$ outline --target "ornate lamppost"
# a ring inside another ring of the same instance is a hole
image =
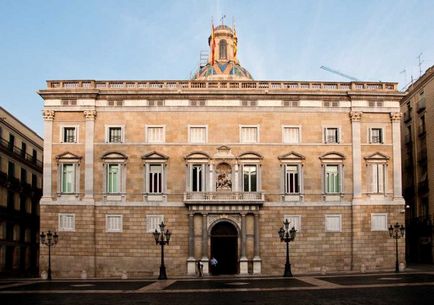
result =
[[[396,257],[395,268],[395,272],[399,272],[399,268],[398,249],[398,239],[399,239],[405,235],[405,228],[401,223],[401,225],[397,222],[394,226],[390,225],[389,228],[388,227],[390,237],[395,239],[396,243]]]
[[[52,279],[51,272],[51,247],[54,246],[58,243],[58,236],[56,232],[54,232],[54,235],[49,229],[46,235],[43,231],[40,235],[40,243],[45,245],[48,246],[48,275],[47,279],[50,280]]]
[[[156,244],[161,246],[161,258],[160,271],[159,275],[158,280],[163,280],[167,279],[166,270],[164,262],[164,246],[169,244],[170,238],[172,233],[168,230],[164,231],[165,227],[165,225],[163,221],[159,226],[160,228],[160,232],[158,232],[156,228],[153,233],[154,239],[155,237]]]
[[[286,261],[285,266],[284,277],[292,277],[291,266],[289,259],[289,242],[293,241],[295,238],[297,230],[293,227],[290,230],[289,225],[290,223],[287,218],[283,223],[284,225],[285,226],[281,227],[279,231],[278,231],[281,242],[286,242]]]

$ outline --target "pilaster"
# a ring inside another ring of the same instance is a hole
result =
[[[352,155],[353,163],[352,161],[353,167],[353,195],[354,199],[361,198],[361,156],[361,144],[360,123],[362,115],[362,112],[350,112],[350,117],[352,125]]]
[[[393,195],[394,199],[402,199],[402,188],[401,165],[401,141],[400,128],[400,124],[402,113],[398,112],[391,112],[390,115],[392,126],[393,164]]]
[[[96,110],[85,110],[83,113],[86,121],[85,126],[86,133],[85,138],[85,180],[84,186],[85,188],[84,193],[85,193],[84,200],[93,200],[93,194],[94,192],[93,188],[93,184],[94,153],[94,130],[95,126]]]
[[[44,138],[43,175],[43,196],[41,201],[52,201],[52,141],[53,123],[55,115],[55,110],[43,110],[44,128]]]
[[[246,242],[247,238],[246,231],[246,215],[245,213],[241,213],[241,248],[240,267],[240,274],[248,274],[248,260],[246,256]]]

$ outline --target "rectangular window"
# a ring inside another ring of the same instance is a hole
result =
[[[109,127],[108,130],[108,142],[111,143],[121,143],[123,142],[122,131],[122,127]]]
[[[147,126],[146,131],[147,129],[147,142],[150,143],[164,143],[165,141],[165,128],[162,126]]]
[[[385,191],[385,164],[377,163],[373,163],[375,164],[370,164],[369,167],[371,170],[371,192],[374,193],[384,193]]]
[[[300,232],[301,228],[301,216],[297,215],[285,215],[284,217],[284,221],[287,220],[288,220],[290,224],[289,225],[290,228],[294,227],[297,231],[298,232]]]
[[[163,165],[161,164],[150,164],[149,166],[148,181],[148,187],[149,193],[158,193],[158,194],[163,192],[162,181],[162,177]]]
[[[326,165],[325,168],[325,192],[328,193],[340,193],[340,183],[339,166],[337,165]]]
[[[203,171],[204,167],[202,164],[193,164],[191,167],[191,172],[192,178],[191,176],[192,188],[192,192],[201,192],[204,190],[203,185],[203,179],[204,175]]]
[[[325,218],[325,228],[326,232],[340,232],[342,231],[341,226],[341,215],[326,215]]]
[[[27,171],[25,169],[21,168],[21,174],[20,181],[23,183],[27,183]]]
[[[192,143],[206,143],[207,141],[207,128],[204,126],[190,126],[189,129],[189,142]]]
[[[73,164],[62,164],[61,167],[61,193],[74,193],[75,191],[75,165]]]
[[[371,231],[388,231],[387,222],[387,213],[372,213],[371,216]]]
[[[66,214],[60,213],[58,217],[58,230],[61,231],[75,231],[75,214]]]
[[[293,144],[300,143],[300,128],[298,127],[294,127],[284,126],[283,129],[283,143]]]
[[[27,198],[25,203],[25,207],[26,213],[31,214],[32,214],[32,202],[30,198]]]
[[[13,149],[15,145],[15,139],[14,135],[10,134],[9,135],[8,149],[11,151],[13,151]]]
[[[147,215],[146,218],[146,231],[149,233],[151,233],[155,231],[155,230],[160,231],[159,225],[164,221],[164,216],[162,215]]]
[[[32,188],[36,188],[37,186],[37,176],[34,174],[32,174]]]
[[[297,165],[285,165],[285,193],[288,194],[297,194],[300,192],[300,188],[299,177],[300,177],[299,172],[299,166]]]
[[[324,142],[327,143],[339,143],[339,128],[325,128],[324,131]]]
[[[9,161],[8,164],[8,177],[11,178],[15,178],[15,164],[13,162]]]
[[[258,143],[258,127],[256,126],[245,126],[241,127],[241,143]]]
[[[63,127],[63,143],[75,143],[77,142],[76,133],[76,127]]]
[[[243,191],[246,192],[257,192],[257,166],[255,165],[243,165]]]
[[[26,143],[22,142],[21,155],[21,156],[25,157],[27,149]]]
[[[371,128],[369,129],[370,135],[369,134],[370,139],[370,143],[382,144],[383,142],[383,129],[381,128]]]
[[[122,232],[122,226],[123,228],[122,219],[122,215],[106,215],[106,231],[109,232]]]
[[[107,164],[107,182],[106,189],[107,193],[120,193],[121,172],[121,165],[119,164]]]
[[[37,159],[37,152],[34,148],[32,151],[32,162],[36,163]]]

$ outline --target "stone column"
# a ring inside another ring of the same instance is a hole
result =
[[[52,142],[53,122],[55,114],[55,110],[43,110],[44,128],[44,141],[43,148],[44,146],[43,159],[43,196],[40,203],[46,202],[50,202],[52,199]]]
[[[398,112],[393,112],[395,113],[390,113],[390,116],[392,124],[392,133],[393,155],[393,195],[394,199],[402,199],[401,163],[401,153],[400,122],[402,113]]]
[[[85,128],[86,132],[85,139],[85,173],[84,188],[85,186],[84,193],[84,200],[93,201],[93,196],[94,192],[93,188],[94,184],[93,170],[94,166],[94,131],[96,112],[95,110],[84,110],[85,121],[86,119]]]
[[[188,251],[187,268],[187,274],[189,275],[193,275],[195,274],[196,266],[196,262],[194,256],[194,214],[190,212],[189,217],[189,223],[188,221],[189,227]]]
[[[255,213],[254,216],[254,248],[253,269],[253,274],[261,274],[261,260],[260,255],[259,234],[259,213]]]
[[[241,250],[240,265],[240,274],[248,274],[248,260],[246,256],[246,242],[247,238],[246,231],[246,214],[242,212],[241,217],[241,241],[240,246]]]
[[[361,184],[361,144],[360,123],[362,115],[362,112],[350,112],[350,117],[352,124],[352,146],[353,180],[353,198],[358,199],[362,197]]]
[[[208,260],[209,262],[208,253],[208,240],[207,221],[207,214],[205,213],[203,214],[202,223],[202,258],[201,260],[203,264],[203,274],[205,275],[209,274],[209,269]]]

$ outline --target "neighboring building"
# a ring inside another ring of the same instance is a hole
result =
[[[39,245],[39,203],[42,193],[42,152],[43,140],[33,131],[0,106],[0,276],[34,276],[38,274]]]
[[[406,90],[406,95],[401,101],[401,111],[404,115],[402,127],[402,137],[403,141],[402,152],[403,180],[404,196],[407,206],[407,257],[409,261],[431,263],[433,259],[434,245],[432,241],[433,236],[434,198],[434,88],[434,65],[413,84]]]
[[[44,100],[45,140],[44,186],[41,204],[41,230],[59,230],[59,243],[52,253],[54,275],[59,276],[79,276],[83,270],[90,276],[111,277],[126,273],[131,277],[158,274],[161,253],[151,234],[162,220],[173,233],[170,245],[165,248],[168,275],[194,274],[197,260],[204,262],[204,272],[209,273],[208,262],[212,256],[218,259],[219,273],[281,275],[285,261],[285,245],[280,242],[278,231],[284,219],[289,219],[299,232],[291,245],[291,262],[295,273],[334,271],[394,269],[395,241],[389,237],[388,225],[404,221],[404,203],[401,190],[400,94],[395,83],[372,82],[254,81],[237,60],[234,30],[221,24],[210,37],[211,50],[208,63],[202,66],[191,81],[126,81],[52,80],[39,93]],[[47,249],[41,249],[41,269],[46,268]],[[399,242],[400,261],[404,260],[405,242]]]

